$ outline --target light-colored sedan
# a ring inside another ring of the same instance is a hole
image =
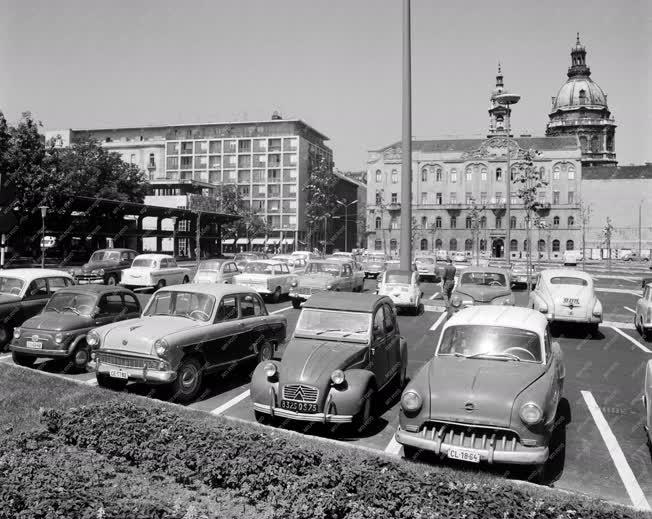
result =
[[[201,261],[193,279],[193,283],[219,283],[232,284],[236,275],[240,273],[240,271],[234,261],[223,259],[214,259]]]
[[[550,269],[541,272],[536,288],[530,295],[529,307],[538,311],[545,315],[550,322],[563,322],[584,323],[589,325],[593,334],[597,333],[599,325],[602,321],[603,315],[602,305],[595,293],[592,276],[584,272],[568,269]]]
[[[361,265],[357,262],[350,258],[345,256],[341,256],[333,255],[327,260],[340,262],[349,264],[353,273],[353,292],[362,292],[364,288],[364,282],[366,277]]]
[[[419,273],[405,270],[390,270],[383,273],[379,284],[377,293],[391,298],[397,310],[411,310],[416,316],[421,308],[421,298],[423,295],[419,282]]]
[[[439,283],[440,279],[439,273],[437,265],[436,257],[432,255],[427,256],[423,255],[415,258],[414,262],[418,272],[420,280],[428,277],[430,281],[434,283]]]
[[[636,328],[645,340],[650,340],[652,337],[652,283],[647,283],[644,288],[642,297],[637,302],[634,320]]]
[[[123,271],[120,284],[132,289],[141,288],[153,288],[158,289],[168,286],[186,283],[189,283],[191,274],[190,269],[177,266],[176,260],[172,256],[163,254],[142,254],[135,258],[130,268]]]
[[[245,265],[242,273],[235,276],[235,283],[239,285],[247,287],[254,290],[260,294],[269,298],[273,303],[277,303],[281,296],[289,293],[292,282],[296,279],[296,275],[292,274],[289,269],[288,265],[280,261],[272,260],[251,261]]]
[[[456,252],[451,252],[451,260],[454,262],[468,262],[468,257],[465,252],[459,251],[454,251]]]
[[[288,267],[292,273],[297,274],[304,272],[307,264],[307,260],[303,256],[283,255],[275,255],[270,259],[286,263]]]

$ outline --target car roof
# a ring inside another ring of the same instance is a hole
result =
[[[382,301],[392,302],[389,297],[368,293],[334,292],[323,292],[312,295],[303,305],[303,308],[316,308],[323,309],[370,313]]]
[[[163,259],[175,259],[170,255],[164,254],[150,253],[146,253],[144,254],[140,254],[134,259],[158,259],[156,260]]]
[[[226,295],[242,293],[251,293],[256,291],[248,287],[235,284],[231,285],[214,283],[192,283],[194,284],[171,285],[161,289],[158,291],[188,292],[212,295],[218,298]]]
[[[82,285],[73,285],[69,287],[63,288],[57,291],[66,292],[80,292],[101,294],[108,293],[115,293],[120,292],[133,293],[129,289],[119,286],[112,286],[96,284],[86,284]]]
[[[403,269],[389,269],[385,272],[388,274],[396,274],[410,276],[416,273],[414,272],[409,270]]]
[[[553,277],[574,277],[586,280],[592,284],[593,279],[591,275],[585,272],[579,270],[573,269],[546,269],[541,272],[541,276],[547,281]]]
[[[460,273],[463,274],[471,272],[493,273],[497,273],[507,275],[509,275],[509,270],[503,268],[486,266],[488,267],[482,267],[478,266],[478,267],[473,266],[465,269]]]
[[[61,276],[72,279],[72,276],[67,272],[62,270],[33,268],[21,268],[19,269],[10,269],[2,270],[0,274],[1,276],[10,277],[14,277],[22,279],[27,282],[30,282],[35,279],[45,277],[59,277]]]
[[[93,252],[98,252],[108,251],[127,252],[138,252],[133,249],[123,248],[105,248],[101,249],[98,249]]]
[[[444,329],[457,325],[470,325],[501,326],[522,329],[534,332],[540,334],[544,333],[548,322],[546,317],[541,313],[531,309],[522,307],[498,305],[480,305],[465,308],[454,314],[445,324]]]

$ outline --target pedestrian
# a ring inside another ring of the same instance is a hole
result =
[[[450,307],[450,301],[455,282],[456,267],[453,265],[452,261],[449,257],[446,261],[446,263],[442,277],[442,294],[446,302],[447,307]]]

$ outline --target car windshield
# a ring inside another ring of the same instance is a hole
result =
[[[299,335],[316,335],[320,337],[329,338],[329,336],[335,339],[350,338],[358,340],[368,340],[371,316],[368,314],[353,312],[334,311],[309,308],[302,310],[296,326],[295,333]]]
[[[505,275],[499,273],[487,272],[467,272],[461,275],[460,284],[482,285],[487,286],[505,286],[507,284]]]
[[[78,315],[89,316],[92,314],[96,304],[96,297],[89,294],[83,294],[71,292],[66,292],[58,291],[50,299],[44,309],[44,312],[67,313],[72,313]]]
[[[223,262],[221,261],[209,260],[211,261],[201,261],[198,268],[198,271],[219,271],[220,268]]]
[[[251,262],[246,264],[244,271],[246,273],[269,274],[280,273],[280,267],[270,264],[263,262]]]
[[[554,277],[550,279],[550,284],[557,285],[567,285],[584,286],[588,286],[588,281],[585,279],[574,277]]]
[[[116,251],[95,251],[92,255],[89,262],[109,261],[107,260],[116,261],[120,261],[120,252]]]
[[[415,263],[432,264],[436,263],[434,262],[436,261],[432,258],[422,257],[415,259]]]
[[[447,328],[442,337],[438,350],[437,355],[442,356],[450,355],[475,359],[475,358],[537,362],[542,362],[542,351],[540,337],[534,332],[517,328],[495,326],[473,325],[458,325]]]
[[[312,262],[314,263],[309,263],[306,269],[306,274],[316,274],[320,273],[329,274],[335,277],[339,276],[341,268],[339,264],[318,262]]]
[[[153,297],[150,303],[144,313],[147,316],[173,316],[184,317],[195,320],[204,321],[208,321],[211,317],[215,303],[215,296],[192,292],[169,291],[159,290]]]
[[[24,281],[18,278],[1,276],[0,279],[0,293],[5,294],[15,295],[19,295],[25,283]]]
[[[142,258],[137,258],[132,262],[132,267],[156,268],[156,260],[152,259]]]
[[[401,273],[387,272],[385,278],[385,283],[390,284],[411,284],[411,274]]]

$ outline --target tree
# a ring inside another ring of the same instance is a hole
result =
[[[486,204],[480,205],[476,203],[475,198],[470,198],[471,208],[469,212],[469,215],[471,219],[471,224],[473,244],[473,253],[476,257],[476,265],[479,265],[479,240],[481,215],[486,210]]]
[[[328,240],[327,222],[336,209],[337,197],[335,190],[339,179],[333,172],[333,163],[329,158],[312,152],[309,158],[308,180],[301,189],[307,193],[306,214],[306,219],[310,227],[310,236],[313,237],[319,234],[319,229],[323,224],[323,246],[325,251]],[[316,239],[313,243],[317,243]]]
[[[230,237],[234,238],[243,237],[249,239],[255,236],[266,235],[272,232],[272,227],[268,225],[267,221],[250,208],[238,191],[236,186],[232,184],[227,184],[220,187],[218,198],[220,203],[219,212],[238,215],[240,219],[222,226],[222,232],[224,237]]]
[[[615,229],[611,222],[611,218],[607,217],[605,226],[602,229],[600,233],[602,241],[602,244],[604,244],[608,250],[608,268],[611,268],[612,253],[611,244],[612,237]]]

